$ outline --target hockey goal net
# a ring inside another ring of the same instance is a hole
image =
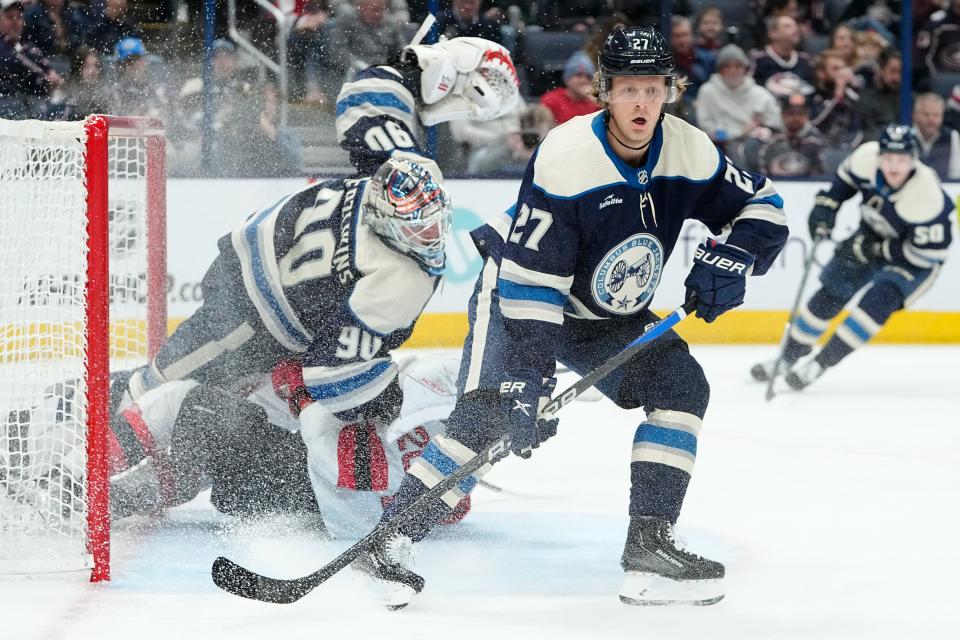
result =
[[[165,180],[163,124],[154,119],[93,116],[78,123],[0,120],[0,237],[5,245],[0,256],[0,574],[90,570],[92,581],[109,579],[109,517],[107,453],[110,372],[146,363],[166,335]]]

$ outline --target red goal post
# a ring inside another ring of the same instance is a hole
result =
[[[0,258],[0,517],[0,573],[39,573],[90,568],[92,581],[108,580],[110,573],[109,460],[109,387],[111,371],[138,366],[154,354],[166,337],[166,204],[165,141],[162,123],[156,119],[94,115],[81,122],[0,121],[0,236],[17,243]]]

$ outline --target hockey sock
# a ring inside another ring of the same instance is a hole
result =
[[[816,359],[824,368],[834,366],[856,349],[871,339],[880,329],[892,313],[902,307],[903,301],[902,294],[896,286],[887,282],[880,282],[867,290],[857,306],[850,310],[850,314],[839,327]]]
[[[831,319],[842,309],[845,301],[835,296],[824,287],[814,294],[805,306],[801,307],[794,322],[791,326],[787,343],[784,354],[784,359],[787,364],[791,364],[809,353],[827,328]]]
[[[656,410],[650,413],[647,419],[636,429],[631,460],[631,490],[629,511],[631,516],[649,515],[662,517],[676,523],[693,469],[697,448],[697,437],[703,422],[697,416],[680,411]]]
[[[438,484],[447,476],[455,472],[460,466],[473,458],[477,454],[459,442],[449,437],[438,435],[433,438],[419,457],[413,460],[407,473],[393,499],[385,509],[383,519],[387,520],[399,513],[424,493]],[[426,509],[417,517],[400,526],[400,531],[415,541],[421,540],[431,529],[442,521],[452,518],[458,506],[476,485],[477,480],[490,466],[483,467],[475,474],[462,480],[457,486],[443,494],[439,500]]]

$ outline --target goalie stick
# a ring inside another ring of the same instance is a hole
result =
[[[490,445],[422,495],[392,519],[378,523],[372,531],[319,570],[300,578],[288,579],[271,578],[251,571],[220,555],[214,562],[211,571],[213,582],[222,589],[237,596],[272,603],[288,604],[298,600],[348,565],[382,538],[393,532],[399,525],[417,515],[427,506],[487,463],[493,463],[507,456],[511,450],[508,434]],[[686,303],[658,322],[648,327],[646,331],[609,359],[584,376],[573,385],[556,396],[543,408],[541,415],[553,415],[576,398],[684,319],[696,309],[696,299],[691,297]]]

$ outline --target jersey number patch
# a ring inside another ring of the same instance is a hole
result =
[[[312,224],[326,222],[333,214],[340,200],[341,192],[322,188],[317,194],[314,207],[304,209],[297,219],[295,232],[300,234],[295,243],[278,263],[282,285],[287,288],[305,281],[326,277],[332,273],[332,260],[336,245],[336,239],[332,230],[328,228],[305,232],[301,232]]]
[[[338,339],[339,345],[335,353],[335,357],[346,360],[351,360],[359,357],[363,360],[367,361],[373,358],[380,350],[382,343],[382,339],[356,327],[349,326],[343,328]]]
[[[364,136],[364,140],[370,149],[377,151],[387,151],[396,148],[407,148],[415,146],[413,140],[409,134],[398,124],[392,121],[387,121],[384,126],[375,126],[368,129]]]
[[[523,246],[534,251],[539,251],[539,243],[553,223],[553,218],[550,212],[537,209],[530,209],[525,203],[522,207],[514,225],[514,229],[510,235],[510,241],[519,244],[526,227],[531,218],[536,221],[536,225],[530,234]]]

